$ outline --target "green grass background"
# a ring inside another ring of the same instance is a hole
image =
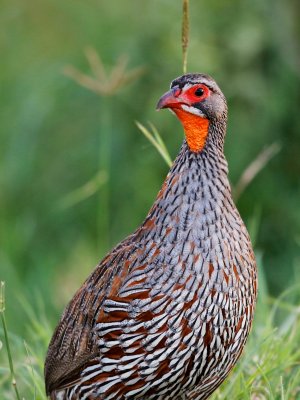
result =
[[[6,281],[6,317],[10,334],[12,350],[22,394],[27,399],[35,398],[30,365],[36,369],[37,398],[42,398],[42,365],[49,337],[66,303],[105,253],[140,224],[154,200],[168,169],[162,158],[139,131],[134,122],[138,120],[145,125],[149,119],[158,128],[173,159],[178,151],[182,140],[181,126],[169,112],[155,113],[157,99],[167,90],[170,80],[182,73],[180,37],[181,32],[181,0],[109,1],[100,0],[2,0],[0,11],[0,103],[0,279]],[[300,218],[300,120],[299,115],[300,93],[300,3],[295,0],[213,0],[209,2],[190,0],[191,37],[188,60],[188,71],[209,73],[217,80],[229,102],[229,120],[225,151],[229,164],[231,182],[235,185],[244,170],[263,149],[276,141],[282,149],[256,177],[238,199],[237,205],[251,233],[260,262],[261,281],[260,298],[253,335],[245,357],[236,371],[234,388],[228,386],[237,399],[298,399],[300,382],[296,366],[299,361],[299,334]],[[99,53],[108,73],[123,53],[129,57],[128,69],[143,67],[143,75],[119,89],[111,96],[103,96],[86,89],[62,72],[67,65],[72,65],[87,74],[91,73],[83,50],[90,45]],[[4,345],[0,351],[0,398],[12,398]],[[286,289],[289,293],[274,310],[275,299]],[[103,185],[93,178],[99,174],[107,179]],[[216,399],[227,399],[225,386]],[[75,202],[77,188],[85,199]],[[23,338],[29,344],[29,357],[23,343]],[[96,193],[88,196],[87,184]]]

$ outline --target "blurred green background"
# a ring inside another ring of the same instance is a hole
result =
[[[182,73],[181,46],[181,1],[167,0],[130,1],[72,0],[3,0],[0,12],[1,79],[0,140],[0,279],[6,281],[7,317],[10,330],[22,333],[27,323],[21,303],[28,302],[33,308],[42,303],[53,327],[62,310],[75,291],[109,249],[138,226],[150,208],[168,170],[164,161],[136,127],[135,119],[145,124],[150,120],[159,130],[174,159],[182,140],[181,126],[169,112],[155,113],[155,106],[158,99],[167,89],[171,80]],[[267,145],[277,142],[282,148],[243,192],[237,203],[238,207],[252,234],[257,252],[262,254],[269,290],[274,296],[300,278],[300,62],[299,35],[300,3],[296,0],[232,0],[190,1],[191,24],[188,71],[209,73],[216,79],[228,99],[230,113],[226,149],[233,186],[244,170]],[[128,69],[143,67],[143,74],[110,96],[102,96],[84,88],[63,72],[68,64],[90,75],[90,68],[84,52],[88,45],[99,53],[108,73],[122,54],[129,57]],[[83,186],[84,193],[96,192],[72,205],[72,193]],[[99,171],[107,181],[98,185],[94,178]]]

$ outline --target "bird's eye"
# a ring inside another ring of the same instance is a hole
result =
[[[200,87],[196,89],[194,93],[195,95],[195,96],[199,97],[203,96],[204,92],[204,90]]]

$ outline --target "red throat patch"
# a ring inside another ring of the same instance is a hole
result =
[[[196,115],[190,113],[178,108],[174,108],[173,110],[182,123],[186,137],[188,145],[191,151],[198,152],[202,150],[205,145],[208,133],[209,127],[209,120]]]

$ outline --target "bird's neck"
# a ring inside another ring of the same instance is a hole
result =
[[[181,122],[183,127],[187,143],[190,150],[195,153],[200,153],[205,147],[212,150],[215,148],[221,149],[221,155],[223,154],[224,140],[226,131],[227,119],[227,111],[225,111],[220,115],[212,120],[186,111],[180,108],[173,109],[173,111]]]
[[[162,191],[164,191],[164,187],[168,188],[165,194],[169,201],[172,196],[181,197],[183,203],[190,204],[197,202],[208,202],[217,204],[226,196],[231,197],[231,191],[228,179],[228,166],[223,152],[223,148],[216,146],[213,142],[208,142],[201,152],[192,152],[189,147],[186,141],[184,141],[181,150],[172,167],[168,175]]]
[[[203,118],[198,115],[193,114],[182,109],[178,108],[173,110],[181,122],[183,126],[184,131],[187,143],[191,151],[198,152],[202,151],[204,147],[207,140],[208,135],[210,126],[210,122],[207,118]]]
[[[144,226],[165,228],[167,230],[172,227],[187,232],[192,225],[196,223],[199,227],[208,224],[213,224],[217,221],[223,218],[222,215],[225,211],[235,209],[231,196],[231,192],[228,177],[228,170],[227,163],[222,150],[213,145],[207,146],[200,152],[197,153],[191,152],[185,140],[181,149],[158,195],[156,200],[145,221]]]

